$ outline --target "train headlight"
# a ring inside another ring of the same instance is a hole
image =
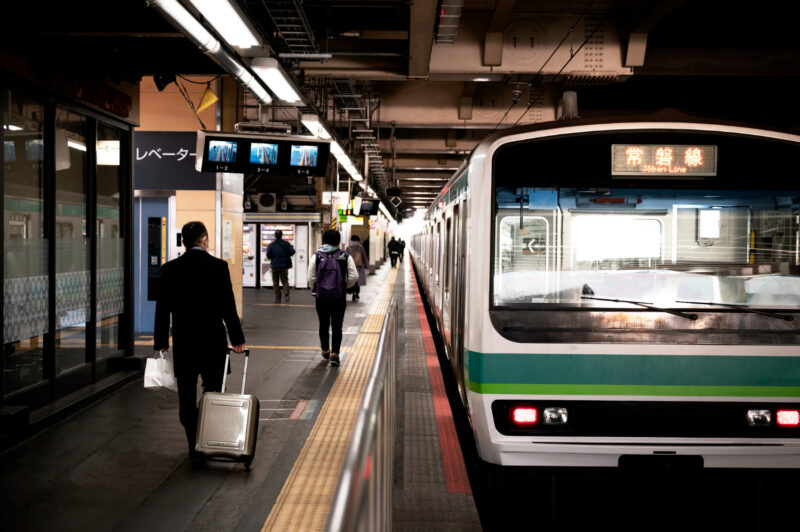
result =
[[[768,410],[747,410],[747,417],[748,425],[753,427],[764,426],[769,426],[771,423],[771,412]]]
[[[567,408],[559,407],[549,407],[544,409],[544,418],[545,424],[552,425],[563,425],[567,423],[568,419],[568,412]]]
[[[538,411],[536,408],[524,406],[517,406],[512,409],[511,414],[511,419],[514,425],[521,426],[528,426],[536,424],[538,421]]]

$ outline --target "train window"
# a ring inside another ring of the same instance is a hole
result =
[[[559,305],[589,309],[609,307],[630,309],[631,305],[618,300],[631,300],[667,308],[741,306],[800,309],[800,268],[798,264],[800,220],[800,190],[771,190],[651,188],[647,189],[499,188],[496,194],[493,294],[495,306]]]

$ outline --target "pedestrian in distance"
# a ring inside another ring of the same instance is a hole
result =
[[[359,235],[352,235],[351,240],[346,251],[352,257],[358,272],[358,281],[350,291],[352,295],[352,301],[358,301],[360,298],[360,287],[367,285],[366,270],[369,266],[368,257],[365,249],[361,244]]]
[[[401,249],[400,243],[392,236],[390,241],[387,246],[389,252],[391,264],[391,268],[396,268],[397,259],[400,255]]]
[[[185,430],[191,458],[196,457],[194,452],[198,417],[197,394],[197,377],[202,377],[203,391],[216,393],[221,390],[229,337],[234,353],[245,352],[245,340],[237,311],[227,262],[208,254],[208,232],[202,222],[192,221],[182,227],[182,240],[187,252],[161,266],[154,326],[154,350],[166,353],[169,347],[170,317],[172,321],[173,360],[178,389],[179,407],[179,419]]]
[[[340,366],[340,354],[343,322],[346,306],[346,290],[357,283],[359,276],[354,260],[349,254],[338,249],[342,237],[337,230],[329,229],[323,235],[323,245],[316,251],[314,260],[310,261],[308,272],[309,284],[312,288],[312,293],[316,298],[316,308],[319,320],[319,334],[323,360],[329,360],[331,365]],[[329,344],[329,328],[331,339]]]
[[[400,246],[399,255],[400,262],[402,263],[403,261],[405,247],[406,245],[403,239],[398,239],[398,242]]]
[[[281,294],[280,283],[283,283],[285,298],[287,304],[290,300],[290,289],[288,279],[288,270],[293,267],[291,257],[295,254],[295,250],[292,244],[282,239],[282,230],[275,230],[275,238],[267,248],[267,256],[271,261],[271,268],[275,298],[275,303],[281,303]]]

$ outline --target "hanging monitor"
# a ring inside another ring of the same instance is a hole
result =
[[[311,137],[302,137],[252,134],[223,133],[208,131],[198,131],[196,150],[196,170],[203,172],[221,172],[250,174],[299,175],[313,177],[325,177],[330,149],[330,141]]]

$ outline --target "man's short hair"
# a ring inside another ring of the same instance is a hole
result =
[[[333,229],[328,229],[323,235],[323,244],[326,244],[334,246],[338,246],[341,241],[341,236],[339,232]]]
[[[194,245],[199,245],[203,237],[208,235],[206,228],[202,222],[198,221],[192,221],[185,224],[182,228],[182,240],[186,249],[191,249]]]
[[[351,238],[351,240],[358,242],[360,242],[360,237],[357,235],[352,235]]]
[[[281,230],[276,230],[274,234],[276,239],[281,238],[283,234]]]

